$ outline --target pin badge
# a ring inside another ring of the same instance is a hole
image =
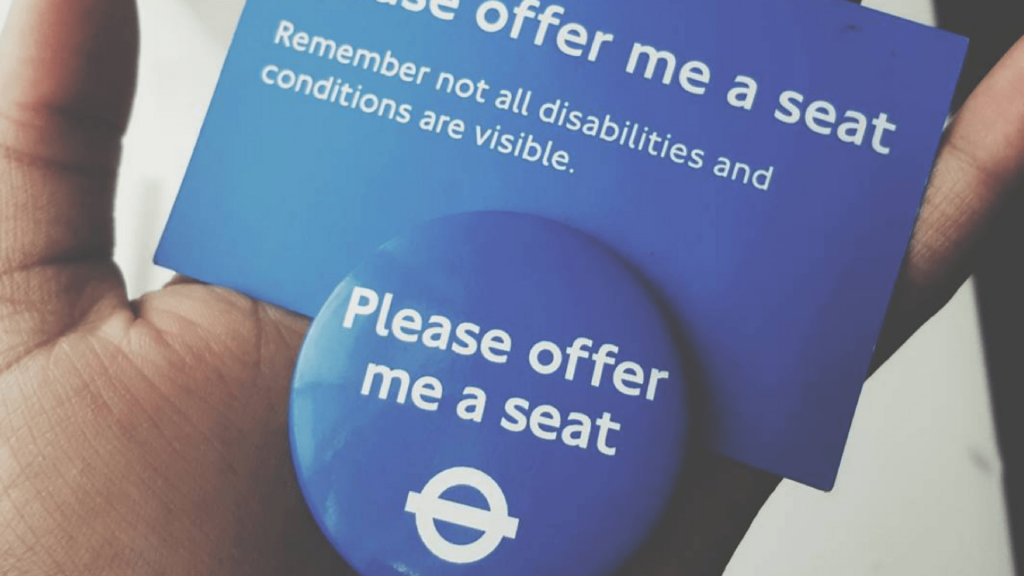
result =
[[[386,245],[341,283],[313,322],[296,365],[290,410],[293,459],[303,493],[321,529],[341,555],[363,576],[521,576],[526,575],[611,576],[652,532],[674,490],[686,448],[687,414],[684,369],[668,317],[633,270],[600,243],[569,227],[539,217],[495,212],[450,216],[429,223]]]

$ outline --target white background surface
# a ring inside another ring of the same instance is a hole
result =
[[[981,346],[972,290],[968,285],[951,305],[920,332],[865,388],[836,490],[828,495],[786,482],[765,508],[729,567],[728,576],[928,576],[957,575],[1013,576],[1002,496],[999,462],[989,406]],[[140,0],[143,39],[138,100],[127,138],[117,207],[117,259],[125,269],[130,291],[136,295],[159,286],[171,275],[148,264],[202,123],[242,0]],[[875,0],[867,5],[927,23],[934,22],[929,0]],[[11,0],[0,0],[1,15]]]

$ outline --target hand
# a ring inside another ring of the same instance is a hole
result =
[[[181,281],[132,303],[126,297],[122,277],[112,261],[112,201],[120,143],[133,96],[137,48],[137,22],[134,0],[15,0],[0,46],[0,562],[3,574],[344,574],[348,572],[310,519],[291,472],[287,434],[287,404],[290,373],[307,321],[223,289]],[[892,352],[952,295],[968,274],[984,228],[1024,169],[1024,47],[1020,44],[980,88],[949,130],[888,322],[880,357]],[[718,575],[778,479],[711,456],[697,456],[693,461],[669,520],[626,573],[647,576]]]

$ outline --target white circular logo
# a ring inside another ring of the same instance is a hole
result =
[[[428,550],[441,559],[456,564],[466,564],[478,562],[493,553],[505,538],[515,539],[520,520],[509,516],[506,498],[499,485],[485,473],[472,468],[458,467],[441,472],[430,480],[420,493],[409,492],[404,511],[414,514],[418,533]],[[453,544],[442,537],[434,523],[439,520],[483,532],[479,539],[469,544]],[[455,486],[466,486],[479,491],[486,500],[489,510],[482,509],[442,499],[441,494]]]

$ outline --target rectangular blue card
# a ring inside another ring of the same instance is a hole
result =
[[[600,0],[551,2],[538,0],[249,0],[188,172],[156,257],[157,263],[204,281],[223,285],[307,315],[314,315],[338,282],[379,245],[430,218],[463,211],[508,210],[537,214],[570,224],[602,240],[636,265],[668,302],[689,345],[709,447],[727,456],[825,490],[833,486],[856,405],[936,152],[967,42],[957,37],[837,0]]]

